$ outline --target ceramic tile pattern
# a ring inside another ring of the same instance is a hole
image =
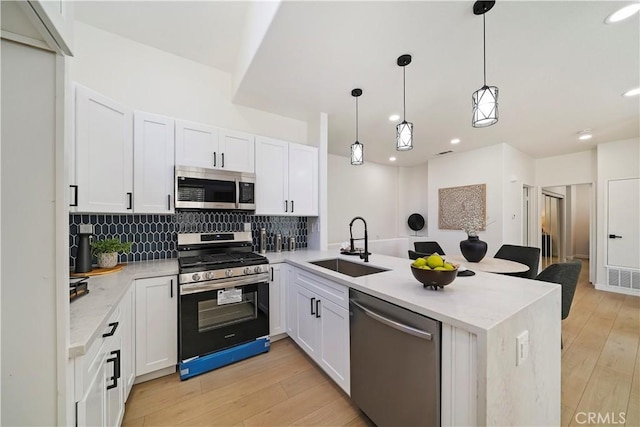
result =
[[[307,247],[307,217],[256,216],[245,212],[223,211],[180,211],[173,215],[143,214],[69,214],[70,232],[69,240],[70,254],[70,266],[74,268],[77,251],[79,224],[94,224],[94,239],[116,238],[133,243],[131,254],[119,254],[119,262],[127,262],[174,258],[177,257],[177,233],[198,233],[243,231],[245,222],[251,224],[253,250],[258,251],[258,239],[260,228],[264,227],[267,231],[268,239],[267,251],[274,251],[275,233],[281,233],[283,238],[291,236],[295,238],[297,249]]]

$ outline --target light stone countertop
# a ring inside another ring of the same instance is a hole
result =
[[[414,278],[410,270],[412,260],[375,254],[369,255],[369,265],[388,269],[388,271],[360,277],[351,277],[309,263],[309,261],[337,258],[357,263],[365,263],[357,257],[341,255],[336,251],[299,250],[294,252],[266,253],[271,263],[285,262],[336,282],[385,300],[413,311],[476,334],[482,335],[500,323],[505,321],[536,301],[554,292],[560,292],[560,285],[492,273],[477,271],[475,276],[465,277],[458,277],[450,284],[436,291],[426,288]]]
[[[107,275],[91,277],[88,282],[89,293],[70,303],[70,335],[69,358],[73,358],[84,355],[92,343],[102,332],[102,326],[115,310],[122,298],[129,289],[135,279],[174,275],[178,274],[178,262],[176,258],[167,260],[153,260],[126,264],[121,271]]]

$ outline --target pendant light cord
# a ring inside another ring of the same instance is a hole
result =
[[[403,122],[406,121],[406,65],[404,65],[403,68]]]
[[[486,23],[485,19],[486,15],[486,13],[487,12],[483,13],[483,57],[484,77],[484,86],[486,86]]]
[[[358,97],[356,97],[356,142],[358,142]]]

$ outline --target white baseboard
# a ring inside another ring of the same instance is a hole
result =
[[[582,254],[574,254],[574,258],[583,259],[589,259],[589,255],[587,254],[588,255]]]
[[[176,366],[171,366],[166,368],[136,377],[133,384],[136,384],[148,381],[162,377],[168,375],[175,373],[177,369]]]
[[[640,290],[636,289],[618,287],[616,286],[612,286],[601,284],[595,283],[595,289],[598,290],[616,293],[634,296],[640,296]]]

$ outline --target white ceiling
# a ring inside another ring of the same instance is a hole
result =
[[[359,100],[359,141],[365,144],[365,160],[389,164],[388,157],[397,156],[397,165],[419,165],[443,150],[464,151],[497,143],[509,144],[536,158],[586,150],[598,143],[636,137],[640,135],[640,98],[622,98],[621,93],[640,84],[640,21],[637,14],[631,19],[611,26],[602,23],[608,14],[629,2],[605,1],[499,1],[487,15],[487,84],[499,86],[500,121],[495,125],[481,130],[471,127],[471,94],[482,85],[482,18],[472,14],[473,1],[333,2],[289,1],[283,2],[234,97],[237,103],[303,120],[324,111],[329,114],[329,152],[346,156],[355,138],[355,102],[350,90],[359,86],[364,91]],[[76,5],[76,18],[89,24],[232,73],[249,5],[244,2],[89,2]],[[409,52],[414,60],[406,69],[407,93],[407,119],[415,124],[413,151],[395,152],[395,123],[388,120],[390,113],[402,114],[402,69],[395,64],[398,56]],[[577,131],[591,128],[595,137],[588,142],[577,141]],[[455,147],[448,142],[455,137],[463,141]]]

